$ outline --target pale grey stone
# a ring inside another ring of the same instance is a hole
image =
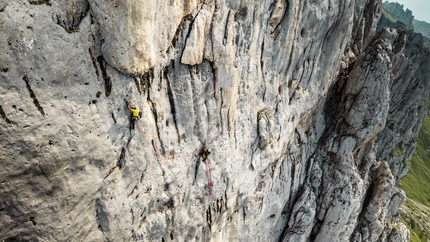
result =
[[[428,74],[424,72],[426,56],[417,46],[419,37],[406,37],[401,30],[386,29],[374,36],[382,2],[366,0],[330,1],[200,1],[172,0],[163,4],[159,1],[87,1],[69,1],[0,1],[0,166],[0,240],[37,241],[300,241],[372,241],[390,238],[394,241],[406,241],[404,226],[392,230],[388,221],[397,219],[404,196],[396,187],[400,175],[405,169],[404,161],[414,149],[414,142],[424,110],[422,106],[427,88]],[[138,106],[143,115],[134,130],[129,129],[130,115],[125,102]],[[389,142],[402,140],[405,153],[397,159]],[[203,163],[198,154],[203,146],[211,149],[210,162]]]

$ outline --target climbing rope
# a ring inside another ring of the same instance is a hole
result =
[[[212,182],[212,178],[211,171],[212,171],[210,162],[209,158],[206,158],[204,161],[204,162],[206,166],[206,171],[208,182],[209,194],[209,198],[212,199],[212,186],[213,186]]]

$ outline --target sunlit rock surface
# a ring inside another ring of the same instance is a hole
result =
[[[402,52],[407,44],[405,32],[387,28],[376,34],[376,27],[381,9],[381,1],[282,1],[173,1],[163,4],[159,1],[98,1],[0,0],[0,117],[0,240],[79,241],[375,241],[407,241],[409,234],[403,225],[394,223],[405,194],[396,188],[404,160],[395,162],[396,150],[390,154],[379,149],[386,140],[416,137],[427,88],[422,78],[413,78],[422,66],[407,67],[414,63]],[[134,131],[129,129],[130,113],[126,106],[126,100],[140,108],[142,115]],[[202,147],[211,147],[210,167],[203,163],[197,154]],[[211,199],[208,185],[207,169],[212,169],[213,193]],[[406,120],[411,114],[394,115],[411,104],[413,121]],[[411,142],[400,144],[401,149],[413,150]],[[388,124],[403,127],[387,133]]]

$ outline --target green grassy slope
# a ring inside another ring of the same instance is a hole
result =
[[[423,121],[419,135],[416,150],[411,161],[411,167],[407,175],[401,180],[400,187],[402,189],[406,192],[408,198],[406,203],[401,208],[405,211],[402,215],[402,220],[411,231],[411,241],[426,241],[430,240],[430,115]]]
[[[406,192],[408,197],[430,208],[430,116],[427,116],[423,122],[419,134],[416,151],[413,156],[411,163],[411,167],[408,173],[401,181],[400,188]]]
[[[392,13],[390,13],[386,10],[383,8],[382,7],[382,12],[387,18],[388,19],[392,22],[395,23],[397,22],[397,19],[390,14]]]

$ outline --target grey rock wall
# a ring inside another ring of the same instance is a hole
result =
[[[381,6],[381,1],[282,1],[171,1],[167,3],[130,1],[19,1],[0,1],[0,78],[0,166],[0,240],[75,241],[337,241],[407,241],[409,234],[395,219],[399,214],[398,207],[406,197],[396,187],[396,179],[403,169],[395,167],[392,157],[380,155],[381,140],[416,136],[419,120],[399,123],[394,110],[403,110],[402,101],[415,108],[412,112],[421,117],[423,99],[414,96],[423,94],[427,88],[415,74],[421,67],[408,68],[410,61],[403,53],[406,37],[402,31],[386,29],[374,37]],[[129,130],[130,115],[125,100],[140,108],[142,115],[135,130]],[[197,154],[201,147],[211,147],[210,164],[201,162]],[[390,122],[402,128],[381,137]],[[209,190],[207,174],[211,174],[213,188]]]

